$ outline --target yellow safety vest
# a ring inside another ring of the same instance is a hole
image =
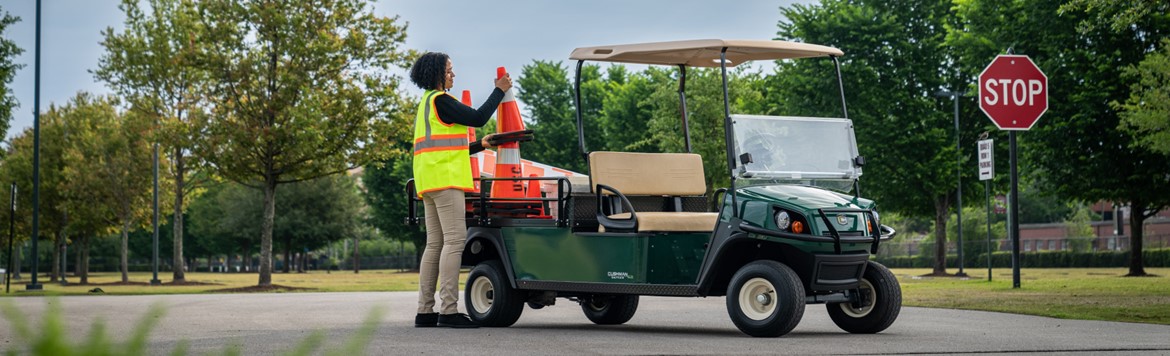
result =
[[[470,166],[467,126],[457,124],[447,124],[440,121],[434,103],[435,97],[448,94],[442,91],[427,90],[424,94],[424,98],[419,104],[414,125],[413,168],[415,187],[420,198],[423,193],[448,189],[457,189],[465,191],[474,191]]]

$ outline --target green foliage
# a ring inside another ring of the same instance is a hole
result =
[[[338,175],[290,184],[277,192],[276,207],[282,213],[274,218],[273,237],[278,247],[287,248],[294,252],[319,249],[331,242],[351,237],[358,232],[362,224],[361,218],[364,207],[353,177]],[[209,251],[216,254],[249,254],[254,252],[261,232],[256,222],[262,219],[262,194],[259,190],[233,183],[226,182],[210,185],[207,193],[195,199],[192,205],[192,232],[201,237],[199,242]]]
[[[954,198],[957,167],[968,167],[960,162],[971,162],[971,150],[956,151],[952,99],[935,97],[936,90],[945,89],[967,92],[966,76],[956,71],[952,51],[944,42],[945,28],[950,20],[950,2],[928,1],[904,1],[898,2],[825,0],[815,5],[795,5],[780,10],[785,19],[779,25],[778,38],[837,47],[844,52],[840,69],[861,155],[866,157],[867,163],[861,185],[866,196],[877,200],[884,211],[920,216],[934,216],[937,225],[945,223]],[[807,59],[779,62],[775,74],[767,78],[766,103],[773,105],[768,112],[790,115],[839,117],[843,116],[833,63],[828,60]],[[972,143],[987,121],[979,120],[961,120],[962,142]],[[972,105],[962,105],[961,117],[974,117],[978,110]],[[972,185],[974,170],[962,170],[967,185]],[[935,270],[942,273],[945,262],[939,255]],[[935,238],[945,240],[945,230],[938,229]]]
[[[175,189],[170,190],[173,203],[172,224],[181,228],[172,230],[173,244],[173,264],[181,266],[183,262],[183,219],[187,195],[200,193],[198,188],[208,175],[198,173],[203,162],[191,154],[191,149],[200,139],[201,121],[192,118],[206,115],[205,104],[197,93],[197,87],[207,80],[207,73],[190,63],[194,36],[202,30],[198,19],[194,2],[178,0],[152,0],[147,3],[149,14],[143,13],[138,0],[124,0],[120,6],[126,17],[123,31],[117,34],[111,27],[104,30],[102,44],[106,51],[99,60],[97,69],[93,71],[96,78],[107,83],[135,111],[153,119],[156,127],[151,129],[152,141],[162,146],[161,159],[169,159],[171,169],[158,172],[167,175],[175,182]],[[183,280],[183,268],[175,268],[174,273],[175,280]]]
[[[99,320],[92,325],[87,337],[82,342],[74,344],[77,338],[67,333],[60,302],[55,300],[48,300],[40,331],[30,327],[30,323],[20,311],[11,303],[0,303],[0,311],[12,326],[17,338],[25,344],[10,345],[7,354],[19,354],[63,356],[76,355],[144,355],[157,353],[147,348],[148,336],[161,320],[164,314],[164,308],[159,304],[154,304],[135,326],[124,342],[119,343],[113,340],[114,335],[107,335],[105,325]],[[353,355],[362,354],[375,332],[384,314],[382,308],[374,308],[356,331],[339,347],[321,350],[326,339],[322,330],[315,331],[300,342],[285,355],[306,355],[315,354],[320,351],[327,355]],[[179,342],[170,355],[188,355],[186,340]],[[225,347],[221,353],[225,355],[240,355],[240,345],[232,344]]]
[[[1112,103],[1113,108],[1120,110],[1121,129],[1134,136],[1134,144],[1170,157],[1170,38],[1160,41],[1160,50],[1149,54],[1138,64],[1127,67],[1124,72],[1126,78],[1133,80],[1130,86],[1130,94],[1124,103]]]
[[[147,353],[146,344],[148,334],[157,324],[163,314],[163,309],[159,304],[152,305],[146,315],[138,322],[126,341],[117,345],[106,332],[103,324],[99,321],[93,324],[87,338],[81,343],[75,345],[71,343],[78,339],[67,333],[61,313],[61,303],[54,301],[48,303],[41,330],[34,330],[23,314],[10,303],[0,303],[0,310],[12,326],[19,340],[26,342],[27,352],[33,355],[142,355]],[[11,345],[7,353],[14,354],[20,352],[19,345]]]
[[[1026,1],[974,0],[956,3],[957,24],[949,30],[948,40],[960,53],[958,60],[963,72],[974,76],[995,55],[1011,47],[1018,54],[1028,54],[1048,76],[1048,98],[1060,98],[1059,104],[1050,106],[1044,117],[1022,137],[1021,159],[1025,174],[1037,179],[1043,190],[1058,196],[1085,201],[1128,202],[1134,212],[1160,211],[1170,205],[1170,162],[1164,156],[1137,145],[1133,136],[1121,129],[1121,115],[1109,105],[1113,102],[1124,102],[1130,95],[1130,82],[1123,74],[1126,69],[1139,62],[1170,34],[1170,24],[1164,12],[1151,11],[1117,31],[1103,26],[1078,29],[1078,24],[1093,20],[1092,15],[1079,11],[1061,11],[1062,0]],[[1131,274],[1142,275],[1142,224],[1147,215],[1139,213],[1130,222],[1134,227]],[[1109,8],[1116,10],[1131,4],[1118,4]],[[1073,6],[1098,4],[1091,0]],[[1045,30],[1038,36],[1037,29]]]
[[[1081,11],[1092,14],[1092,18],[1084,19],[1078,24],[1078,30],[1083,33],[1087,33],[1104,28],[1119,32],[1130,30],[1136,23],[1147,21],[1152,17],[1160,17],[1164,19],[1170,5],[1162,1],[1156,0],[1141,0],[1120,2],[1111,0],[1071,0],[1059,7],[1058,13],[1062,14]]]
[[[12,113],[18,104],[12,94],[8,84],[13,80],[17,71],[25,65],[13,63],[13,59],[23,53],[23,49],[17,46],[15,42],[9,39],[5,34],[5,30],[14,24],[20,21],[20,18],[12,16],[0,7],[0,137],[6,137],[11,124]]]
[[[281,2],[214,0],[197,2],[198,17],[203,30],[194,36],[193,63],[210,74],[203,93],[215,109],[206,119],[205,140],[194,151],[214,167],[218,175],[229,180],[262,188],[264,207],[261,221],[259,286],[271,284],[271,255],[275,209],[275,190],[278,185],[335,174],[393,156],[401,146],[391,139],[410,127],[409,113],[413,106],[397,92],[402,78],[391,73],[395,67],[406,68],[413,53],[400,48],[405,39],[405,26],[395,19],[375,15],[370,0],[330,0],[319,2]]]
[[[1067,251],[1042,251],[1040,252],[1022,252],[1020,256],[1021,268],[1072,268],[1127,267],[1129,263],[1129,251],[1087,251],[1083,252]],[[877,261],[892,268],[931,268],[933,256],[906,256],[878,256]],[[1143,251],[1143,259],[1148,267],[1170,267],[1170,249],[1148,249]],[[1011,268],[1011,254],[1007,251],[997,251],[992,254],[992,268]],[[970,255],[966,268],[986,267],[987,254]],[[953,260],[956,256],[952,255],[949,259]]]
[[[1084,252],[1089,250],[1095,237],[1095,232],[1090,223],[1097,218],[1088,205],[1074,203],[1069,205],[1072,211],[1065,220],[1067,232],[1067,237],[1069,240],[1069,248],[1074,252]]]
[[[532,160],[578,172],[588,172],[579,149],[572,85],[568,77],[567,70],[561,62],[537,61],[523,67],[521,77],[517,80],[518,88],[517,98],[525,103],[524,108],[531,123],[528,128],[535,131],[535,141],[522,143],[522,157]],[[600,103],[593,103],[585,93],[585,88],[597,89],[597,85],[588,85],[590,79],[596,82],[598,69],[595,64],[583,68],[582,101],[600,107]],[[583,110],[583,122],[588,123],[586,132],[598,133],[596,116],[589,116],[585,113],[596,113],[597,110]],[[588,146],[592,149],[601,149],[597,146]]]

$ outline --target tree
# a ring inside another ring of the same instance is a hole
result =
[[[1062,4],[1059,0],[1033,1],[1002,1],[976,0],[956,4],[955,10],[959,21],[948,32],[948,40],[958,51],[959,62],[967,75],[974,76],[995,55],[1011,47],[1017,54],[1028,54],[1049,77],[1049,98],[1060,98],[1059,105],[1053,105],[1033,129],[1022,135],[1023,145],[1021,152],[1025,166],[1044,188],[1059,196],[1086,201],[1127,202],[1130,206],[1131,243],[1129,277],[1146,275],[1142,259],[1143,221],[1170,204],[1170,163],[1164,156],[1134,144],[1135,139],[1119,128],[1121,117],[1108,103],[1125,101],[1130,94],[1130,86],[1122,72],[1125,68],[1141,61],[1170,31],[1170,21],[1165,21],[1165,13],[1151,12],[1118,31],[1100,26],[1078,30],[1077,26],[1094,15],[1079,11],[1058,11]]]
[[[7,137],[7,133],[9,129],[13,111],[19,105],[11,94],[11,90],[8,86],[13,79],[17,70],[23,67],[23,64],[13,63],[13,59],[20,55],[23,51],[16,43],[3,35],[8,27],[20,21],[20,18],[12,16],[0,7],[0,137]]]
[[[1163,39],[1159,45],[1161,50],[1149,54],[1139,63],[1125,68],[1124,74],[1125,78],[1134,80],[1130,86],[1130,95],[1123,103],[1112,102],[1111,107],[1120,111],[1121,129],[1134,137],[1134,144],[1164,155],[1170,156],[1170,39]]]
[[[194,178],[207,175],[196,175],[200,162],[190,154],[201,130],[197,118],[203,110],[195,89],[205,81],[207,73],[187,62],[192,58],[183,55],[193,50],[194,39],[200,31],[195,4],[188,0],[151,0],[147,3],[150,13],[146,14],[140,9],[138,0],[123,0],[120,7],[126,16],[125,29],[118,34],[111,27],[104,30],[102,44],[107,52],[99,59],[98,69],[93,71],[96,78],[105,82],[132,107],[161,126],[151,140],[164,146],[164,151],[172,169],[165,171],[175,183],[173,194],[173,247],[173,279],[176,283],[185,281],[183,254],[183,234],[185,201],[203,182]]]
[[[53,105],[41,115],[41,151],[40,174],[41,183],[40,198],[40,211],[41,216],[38,239],[53,241],[54,251],[58,251],[66,240],[63,235],[66,225],[66,213],[64,192],[65,182],[62,174],[63,164],[62,160],[63,146],[62,134],[65,118],[74,108],[71,103],[61,107]],[[4,182],[17,183],[17,192],[16,231],[18,236],[30,236],[31,230],[33,170],[33,149],[34,144],[33,129],[29,128],[10,141],[9,149],[0,168],[0,175]],[[50,270],[50,281],[55,281],[60,272],[59,253],[52,253],[52,266]],[[8,188],[6,183],[3,195],[6,199],[10,199]],[[4,219],[4,226],[8,227],[8,220]],[[5,242],[8,237],[5,231]]]
[[[368,218],[368,223],[376,228],[389,239],[412,243],[416,248],[416,260],[420,260],[426,241],[426,235],[422,228],[423,223],[416,226],[408,226],[404,224],[408,211],[406,189],[406,182],[413,177],[410,156],[402,155],[393,159],[375,164],[367,165],[361,178],[365,201],[369,207]],[[406,147],[410,146],[409,138],[399,143]],[[420,203],[417,213],[421,217],[423,213]]]
[[[854,122],[859,149],[866,158],[865,177],[860,183],[865,195],[874,198],[883,210],[914,216],[934,216],[936,245],[933,274],[946,275],[946,225],[955,198],[956,172],[959,159],[969,161],[971,152],[956,152],[951,100],[936,97],[935,92],[942,89],[964,92],[969,88],[958,72],[950,50],[944,43],[944,27],[948,24],[950,3],[937,1],[907,1],[901,2],[824,0],[818,6],[795,5],[780,11],[787,20],[780,22],[778,36],[782,39],[827,45],[842,49],[845,54],[840,60],[850,119]],[[776,112],[793,115],[841,117],[840,100],[832,61],[806,59],[779,62],[775,75],[768,77],[767,103],[774,103]],[[990,122],[983,120],[961,120],[962,142],[970,142]],[[960,105],[965,108],[962,117],[975,117],[974,105]]]
[[[524,108],[531,123],[528,128],[535,131],[535,140],[521,144],[522,155],[528,159],[582,173],[588,170],[579,150],[574,107],[572,86],[565,68],[561,62],[537,61],[523,67],[521,77],[517,80],[518,88],[517,98],[525,104]],[[595,122],[596,117],[585,117],[586,121]],[[590,66],[595,72],[597,66]]]
[[[608,68],[607,94],[602,105],[602,129],[606,140],[604,149],[612,151],[641,152],[653,152],[658,148],[649,129],[649,125],[653,107],[650,95],[660,85],[668,85],[668,83],[654,83],[652,78],[663,78],[664,76],[653,77],[640,73],[630,73],[623,65],[614,65]]]
[[[105,218],[121,232],[120,267],[123,282],[128,282],[128,249],[129,231],[148,224],[151,211],[152,181],[152,149],[148,138],[154,126],[152,118],[132,109],[124,113],[117,112],[115,99],[79,94],[73,101],[76,109],[68,117],[70,132],[70,148],[65,157],[65,174],[74,189],[71,194],[79,202],[103,202],[108,205],[98,213],[105,213]],[[171,181],[160,178],[160,187],[167,187]]]
[[[1092,246],[1092,242],[1095,237],[1095,233],[1091,223],[1096,217],[1088,205],[1083,203],[1073,203],[1068,204],[1071,211],[1064,221],[1067,233],[1067,238],[1069,242],[1069,249],[1075,252],[1085,252],[1090,250]]]
[[[375,16],[367,0],[326,0],[315,2],[285,2],[230,0],[199,1],[199,18],[205,30],[196,35],[195,63],[209,74],[206,94],[213,108],[205,130],[206,146],[195,149],[221,177],[262,190],[264,206],[261,228],[259,286],[271,285],[273,227],[277,186],[339,173],[388,156],[390,126],[408,124],[391,120],[412,107],[397,94],[400,78],[388,73],[392,67],[407,67],[408,53],[399,47],[405,40],[405,27],[392,18]]]

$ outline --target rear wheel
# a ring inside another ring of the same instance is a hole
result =
[[[465,290],[465,307],[471,319],[482,326],[493,327],[506,327],[515,323],[523,312],[524,300],[520,292],[512,288],[499,261],[494,260],[481,263],[471,271]]]
[[[636,312],[639,301],[639,296],[635,295],[604,295],[602,296],[594,296],[586,300],[581,301],[582,309],[587,318],[596,324],[603,325],[615,325],[622,324],[630,320]]]
[[[736,272],[730,282],[726,299],[728,314],[735,325],[746,334],[757,337],[777,337],[788,333],[801,321],[805,307],[805,294],[803,285],[795,272],[787,266],[775,261],[761,260],[749,263]]]
[[[892,324],[900,313],[901,302],[901,293],[900,286],[894,275],[884,266],[876,262],[869,261],[857,292],[860,299],[855,303],[833,303],[826,306],[830,317],[839,328],[851,333],[876,333],[884,330]]]

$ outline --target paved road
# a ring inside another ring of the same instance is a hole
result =
[[[416,293],[320,293],[61,297],[54,300],[37,297],[3,298],[0,302],[12,302],[27,315],[41,315],[49,302],[62,305],[68,328],[80,341],[95,320],[104,320],[109,334],[126,337],[152,304],[162,303],[167,313],[149,337],[152,354],[166,354],[184,339],[193,355],[222,350],[229,344],[239,344],[244,354],[271,354],[289,350],[315,330],[321,330],[330,337],[325,347],[338,347],[360,324],[373,308],[380,307],[387,311],[366,351],[370,354],[671,354],[928,354],[972,353],[1170,355],[1170,326],[1110,322],[1067,320],[997,313],[921,308],[904,308],[898,321],[889,329],[877,335],[851,335],[838,330],[820,305],[809,306],[801,323],[791,334],[771,340],[746,337],[728,320],[723,298],[672,298],[644,297],[637,315],[625,326],[596,326],[587,321],[576,304],[560,298],[557,305],[540,310],[527,309],[517,324],[509,328],[451,329],[418,329],[413,327]],[[0,323],[0,352],[17,343],[10,324]]]

